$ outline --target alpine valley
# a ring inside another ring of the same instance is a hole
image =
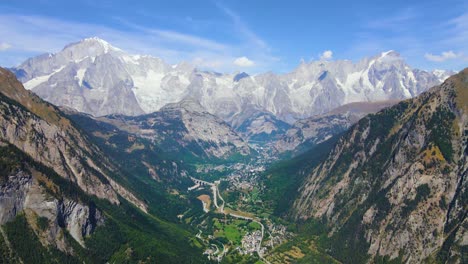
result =
[[[244,72],[222,73],[201,70],[187,61],[172,65],[152,56],[130,54],[95,36],[70,44],[59,52],[30,58],[16,67],[0,69],[0,263],[468,263],[468,185],[468,68],[461,71],[425,71],[410,67],[396,51],[388,51],[354,62],[347,60],[319,60],[302,63],[289,73],[277,74],[270,72],[251,75]]]

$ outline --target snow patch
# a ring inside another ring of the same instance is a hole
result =
[[[61,67],[50,74],[37,77],[30,80],[24,83],[23,86],[28,90],[30,90],[43,83],[48,81],[51,76],[59,72],[65,68],[65,66],[63,66]]]
[[[76,77],[75,75],[75,79],[78,79],[79,85],[82,86],[84,76],[87,69],[81,68],[77,71]]]

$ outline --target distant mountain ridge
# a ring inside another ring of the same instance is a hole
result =
[[[422,93],[425,88],[438,84],[452,73],[443,71],[430,72],[413,69],[394,51],[385,52],[370,58],[365,58],[356,63],[347,60],[333,61],[315,61],[308,63],[303,63],[290,73],[284,74],[265,73],[252,76],[245,73],[221,74],[196,70],[195,66],[185,63],[170,65],[160,59],[149,56],[131,55],[98,38],[90,38],[69,45],[56,54],[46,54],[30,59],[13,69],[26,88],[30,89],[46,100],[57,105],[70,107],[82,112],[98,116],[113,114],[138,115],[157,111],[167,104],[178,102],[188,97],[195,98],[207,111],[229,121],[234,115],[239,114],[250,104],[266,112],[271,113],[281,120],[291,123],[298,119],[324,113],[345,104],[361,101],[375,101],[410,98]]]
[[[275,141],[275,148],[278,152],[283,153],[289,151],[296,152],[292,154],[297,154],[308,149],[313,146],[321,143],[340,133],[344,132],[361,118],[368,114],[377,112],[382,109],[397,103],[398,101],[394,100],[392,101],[362,102],[350,103],[337,108],[325,114],[314,116],[296,121],[288,130],[283,133],[279,139]]]
[[[228,124],[218,117],[211,114],[206,110],[196,101],[192,99],[186,99],[176,103],[167,104],[158,111],[149,114],[137,116],[110,115],[96,119],[113,125],[123,130],[154,141],[167,152],[175,155],[180,159],[187,155],[202,159],[227,159],[235,155],[247,156],[252,152],[248,145]]]
[[[228,121],[234,129],[249,141],[264,143],[276,140],[283,135],[290,126],[288,123],[278,119],[275,115],[270,112],[267,112],[257,107],[250,105],[248,105],[240,112],[232,116]]]

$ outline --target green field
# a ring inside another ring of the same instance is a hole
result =
[[[225,238],[230,241],[234,245],[240,245],[243,237],[247,232],[251,232],[255,230],[258,230],[262,227],[257,223],[245,220],[233,219],[227,220],[227,223],[222,223],[219,219],[215,218],[213,219],[214,235],[217,238]]]

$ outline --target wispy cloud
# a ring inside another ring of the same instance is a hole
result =
[[[439,34],[435,35],[428,48],[431,52],[427,52],[424,54],[424,58],[429,61],[439,63],[447,63],[453,65],[459,65],[458,69],[465,67],[468,60],[468,44],[468,10],[466,9],[457,16],[438,26],[437,31]],[[440,56],[436,54],[440,52]]]
[[[443,52],[439,55],[435,55],[430,53],[426,53],[425,56],[426,59],[430,61],[439,62],[441,62],[452,59],[460,58],[464,55],[462,53],[458,53],[458,54],[452,51],[447,51]]]
[[[248,27],[237,13],[225,6],[219,2],[215,2],[215,3],[219,9],[223,11],[232,21],[235,29],[239,33],[247,39],[250,44],[254,44],[256,47],[264,49],[269,48],[265,41],[256,34]]]
[[[149,28],[123,20],[118,21],[119,28],[97,24],[70,21],[42,16],[31,16],[4,14],[0,14],[0,36],[8,36],[8,44],[0,39],[0,50],[8,49],[8,54],[4,51],[0,59],[0,64],[7,66],[6,63],[11,63],[13,54],[16,58],[13,63],[18,64],[33,54],[59,51],[66,45],[87,37],[96,36],[104,39],[117,47],[132,53],[147,54],[162,58],[170,63],[177,63],[181,61],[188,61],[200,68],[221,71],[234,71],[240,66],[233,62],[238,58],[244,56],[249,57],[254,56],[255,63],[251,66],[251,70],[255,72],[262,71],[276,59],[264,49],[259,53],[260,48],[267,45],[243,24],[237,15],[235,21],[231,20],[234,30],[242,30],[239,43],[224,43],[208,38],[176,31],[158,28]],[[245,51],[245,47],[251,46],[252,42],[256,43],[257,50],[252,49],[251,54]],[[235,12],[230,14],[235,17]]]
[[[202,48],[207,50],[218,51],[225,51],[231,48],[229,45],[205,38],[201,37],[169,30],[164,30],[160,29],[141,26],[131,22],[122,18],[113,18],[121,24],[126,26],[134,31],[146,34],[149,38],[157,39],[161,42],[165,42],[169,44],[177,44],[190,45],[187,47],[193,47]]]
[[[407,25],[412,21],[418,18],[418,13],[413,10],[415,9],[409,8],[405,8],[386,17],[382,17],[368,21],[364,26],[371,29],[384,30],[399,31],[403,31],[407,30]]]
[[[1,43],[0,44],[0,51],[4,51],[7,50],[11,48],[11,45],[7,43],[3,42]]]
[[[47,52],[56,51],[62,48],[66,44],[77,41],[85,37],[96,35],[119,36],[120,32],[106,27],[83,23],[76,23],[50,18],[38,16],[8,15],[0,14],[0,35],[8,37],[9,43],[13,46],[15,51],[40,52]]]
[[[447,45],[455,46],[455,48],[466,49],[468,48],[468,10],[462,14],[450,20],[442,26],[441,30],[446,33],[447,36],[440,41],[444,44]]]
[[[377,54],[383,51],[392,49],[401,52],[404,56],[411,52],[416,53],[421,51],[422,45],[421,41],[412,33],[413,27],[419,16],[414,8],[403,8],[387,15],[388,16],[375,17],[375,16],[363,18],[360,24],[360,29],[356,31],[355,36],[350,45],[347,55],[350,56],[367,57],[373,54]]]
[[[231,26],[238,37],[241,40],[238,47],[241,53],[249,52],[249,60],[256,62],[249,67],[255,68],[265,71],[272,70],[273,65],[277,65],[281,64],[281,59],[273,54],[272,49],[269,44],[252,29],[242,18],[239,14],[219,1],[214,0],[214,2],[220,11],[226,15],[231,21]],[[236,67],[241,65],[235,63]]]
[[[153,30],[149,31],[160,37],[167,40],[178,42],[212,50],[222,51],[227,49],[229,46],[214,41],[194,36],[166,30]]]
[[[360,30],[356,32],[353,40],[347,53],[348,56],[356,56],[361,57],[379,53],[379,52],[392,49],[397,51],[414,67],[425,69],[438,68],[456,69],[457,70],[466,66],[466,56],[463,54],[468,54],[468,10],[464,7],[460,7],[458,11],[458,15],[451,19],[445,19],[450,16],[446,13],[438,19],[429,19],[422,16],[423,12],[421,6],[414,6],[410,8],[403,8],[386,16],[377,18],[369,17],[362,19],[360,26]],[[444,20],[448,21],[444,23],[439,22]]]

